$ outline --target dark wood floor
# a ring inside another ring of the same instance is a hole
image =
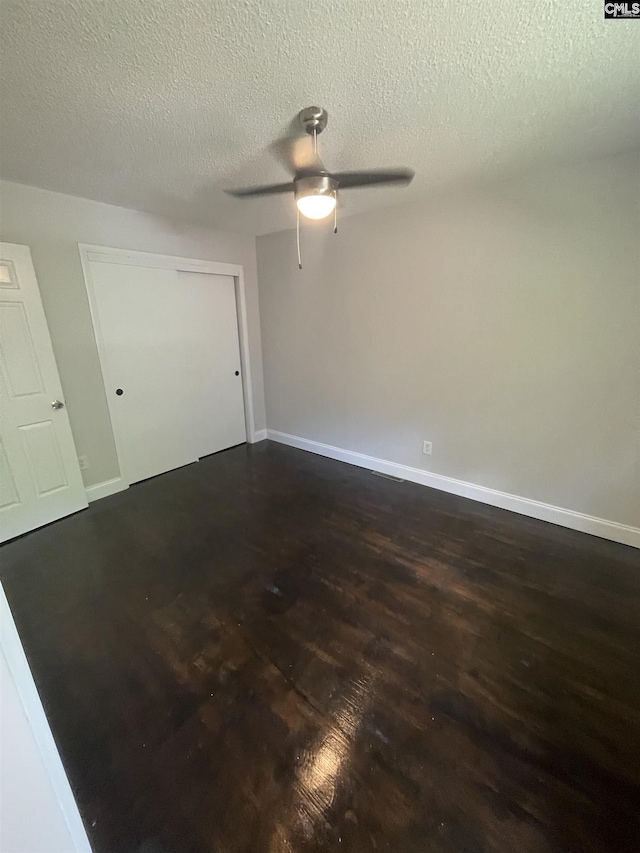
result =
[[[95,503],[89,510],[8,544],[1,550],[2,579],[95,853],[304,853],[321,850],[408,853],[526,853],[640,850],[640,571],[638,551],[407,483],[395,483],[346,465],[266,442],[227,451]]]

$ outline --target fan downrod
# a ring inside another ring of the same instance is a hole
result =
[[[308,134],[318,134],[322,132],[327,125],[328,119],[328,113],[323,108],[312,106],[301,110],[298,116],[299,122]]]

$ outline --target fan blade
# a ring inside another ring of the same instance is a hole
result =
[[[292,192],[294,189],[294,183],[290,182],[285,184],[275,184],[263,186],[225,190],[226,194],[239,198]]]
[[[415,171],[405,168],[395,169],[332,173],[331,177],[338,181],[338,186],[339,190],[343,189],[385,184],[400,184],[405,185],[409,184],[415,175]]]
[[[321,159],[315,150],[313,137],[309,135],[299,136],[286,137],[275,141],[271,147],[275,156],[284,167],[294,176],[307,173],[316,173],[326,171]]]

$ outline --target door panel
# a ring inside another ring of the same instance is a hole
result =
[[[110,411],[114,417],[117,444],[124,475],[130,484],[196,461],[198,457],[191,439],[190,393],[188,379],[190,370],[189,327],[192,316],[191,306],[178,296],[177,271],[97,262],[90,262],[90,269],[105,359],[105,382]]]
[[[246,440],[234,278],[219,276],[90,260],[94,321],[99,342],[106,389],[124,479],[130,484],[195,461],[200,457]]]
[[[19,427],[25,453],[31,469],[37,495],[41,496],[68,486],[54,431],[53,421],[44,421],[39,423],[30,424]]]
[[[199,357],[192,359],[191,384],[194,437],[197,455],[202,457],[246,441],[246,430],[234,277],[179,271],[178,276],[180,291],[193,307],[190,325],[194,353]]]
[[[26,315],[24,305],[20,303],[2,301],[0,305],[0,325],[2,329],[3,369],[8,389],[13,397],[26,396],[32,394],[41,394],[44,390],[41,376],[39,372]]]
[[[44,313],[28,247],[2,243],[0,249],[0,435],[0,542],[88,506],[66,408],[51,408],[54,401],[62,401],[62,391]]]
[[[20,500],[4,445],[0,439],[0,509],[7,508],[20,504]]]

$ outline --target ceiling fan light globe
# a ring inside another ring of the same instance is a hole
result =
[[[308,218],[317,220],[325,218],[331,214],[336,206],[336,199],[334,194],[310,194],[298,196],[296,202],[298,208],[301,214]]]

